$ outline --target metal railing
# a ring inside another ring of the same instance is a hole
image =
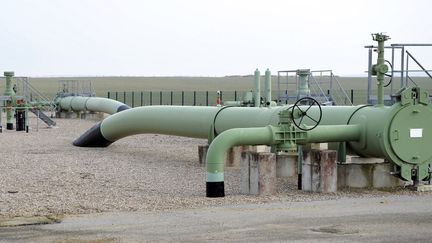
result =
[[[322,104],[343,105],[351,105],[353,104],[352,100],[347,93],[332,70],[312,70],[309,74],[309,82],[310,96]],[[297,70],[289,70],[287,71],[278,71],[278,100],[279,104],[294,103],[299,97],[297,96],[298,80]]]

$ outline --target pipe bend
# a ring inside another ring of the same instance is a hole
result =
[[[224,155],[231,147],[241,145],[269,145],[274,143],[273,129],[271,125],[264,127],[242,128],[235,128],[227,130],[218,135],[209,146],[206,159],[206,168],[207,172],[206,177],[206,193],[207,197],[224,197]]]

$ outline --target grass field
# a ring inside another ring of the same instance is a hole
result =
[[[197,105],[205,105],[206,101],[206,91],[208,91],[208,98],[211,104],[216,98],[216,90],[222,90],[224,100],[234,100],[235,95],[234,91],[237,91],[237,99],[241,99],[244,92],[253,89],[253,76],[230,76],[226,77],[72,77],[30,78],[30,84],[49,97],[54,97],[59,90],[58,80],[90,80],[97,96],[106,97],[109,91],[111,98],[115,98],[115,92],[117,92],[117,99],[132,105],[132,98],[131,91],[135,92],[134,102],[135,107],[141,104],[141,92],[143,92],[143,104],[150,104],[150,91],[152,91],[152,104],[159,104],[161,92],[162,94],[162,104],[170,104],[171,97],[171,91],[173,91],[173,104],[180,104],[182,99],[182,91],[184,91],[184,104],[193,105],[194,96],[193,91],[196,91],[195,98]],[[352,88],[354,91],[354,104],[366,103],[367,77],[339,77],[339,81],[348,93]],[[421,77],[416,77],[412,79],[420,86],[432,92],[432,79]],[[277,77],[273,76],[273,99],[277,99]],[[0,90],[4,90],[5,81],[0,79]],[[399,78],[394,82],[396,91],[400,84]],[[261,89],[264,90],[264,79],[262,76],[261,81]],[[386,88],[386,93],[390,94],[390,89]],[[296,88],[293,86],[289,86],[289,90]],[[126,91],[126,99],[123,97]],[[323,87],[324,91],[329,88]]]

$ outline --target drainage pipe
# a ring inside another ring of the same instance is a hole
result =
[[[73,111],[79,112],[80,111],[84,111],[103,112],[109,114],[113,114],[125,110],[130,109],[130,107],[121,102],[108,98],[94,97],[72,96],[61,98],[56,101],[60,109],[60,110]]]
[[[265,127],[249,128],[238,128],[226,130],[214,139],[207,152],[206,163],[206,197],[224,197],[224,155],[232,146],[247,145],[274,145],[282,142],[277,140],[278,138],[277,132],[282,130],[281,128],[269,125]],[[362,137],[362,125],[325,125],[319,126],[307,133],[307,137],[296,141],[300,144],[326,142],[360,141]]]

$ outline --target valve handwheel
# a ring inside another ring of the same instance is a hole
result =
[[[393,74],[384,73],[386,74],[384,74],[385,76],[390,78],[388,82],[386,82],[388,83],[384,85],[384,87],[388,87],[391,83],[393,78]],[[390,69],[390,73],[393,73],[393,66],[391,62],[387,60],[384,61],[389,65]]]
[[[318,126],[321,120],[322,116],[322,111],[321,106],[318,102],[318,101],[312,98],[308,97],[304,97],[300,99],[292,106],[292,108],[291,115],[293,119],[292,120],[295,126],[299,129],[305,131],[309,131],[313,129]],[[309,127],[302,126],[303,124],[302,123],[305,117],[307,117],[313,125],[307,126]],[[310,114],[310,110],[313,106],[317,106],[319,111],[319,114]],[[299,106],[301,105],[302,107]]]

